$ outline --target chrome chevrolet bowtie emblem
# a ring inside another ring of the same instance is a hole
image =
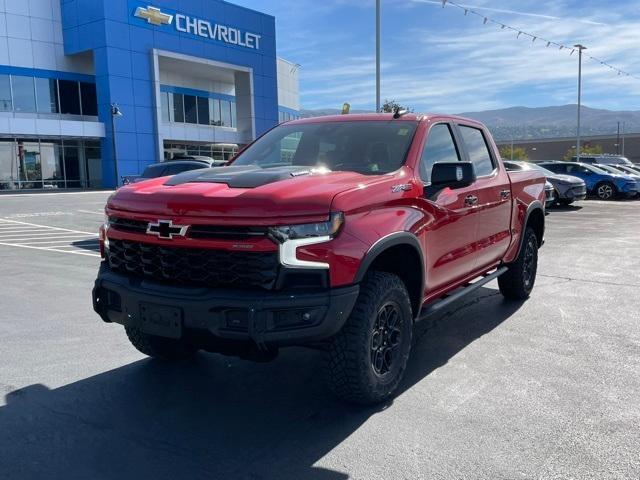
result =
[[[149,222],[147,229],[147,234],[153,235],[157,236],[162,239],[167,239],[171,240],[175,237],[185,237],[189,226],[176,225],[175,226],[171,220],[159,220],[155,223]]]
[[[146,8],[142,7],[138,7],[135,12],[134,16],[141,18],[146,19],[148,23],[154,25],[159,26],[172,23],[173,16],[168,14],[163,13],[160,9],[150,6]]]

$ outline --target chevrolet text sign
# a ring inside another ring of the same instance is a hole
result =
[[[177,13],[174,15],[166,14],[156,7],[149,6],[145,7],[138,7],[133,16],[144,19],[150,24],[157,26],[166,25],[173,25],[177,31],[194,35],[226,43],[257,50],[260,48],[260,42],[261,36],[257,34],[247,32],[231,27]]]

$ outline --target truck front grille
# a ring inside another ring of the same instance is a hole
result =
[[[190,226],[187,232],[187,238],[210,240],[227,240],[240,241],[244,240],[266,238],[268,235],[268,227],[226,226],[202,225],[196,224]],[[116,230],[133,233],[145,234],[146,233],[149,222],[147,221],[116,217],[111,216],[109,220],[110,227]]]
[[[257,288],[270,289],[274,288],[279,269],[278,252],[233,252],[218,250],[183,248],[109,239],[108,261],[110,266],[114,271],[176,285],[191,286],[202,286],[212,288]]]

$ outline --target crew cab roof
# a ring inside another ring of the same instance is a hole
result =
[[[482,126],[481,123],[475,120],[454,115],[431,113],[426,114],[416,113],[407,113],[396,119],[393,113],[361,113],[357,114],[331,115],[306,118],[288,121],[284,123],[288,125],[295,124],[303,124],[329,122],[360,121],[412,121],[416,122],[425,121],[436,118],[440,120],[444,119],[452,121],[458,121]]]

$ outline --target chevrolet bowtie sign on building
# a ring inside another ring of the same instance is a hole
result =
[[[166,24],[171,24],[173,20],[173,16],[161,12],[161,10],[157,8],[150,6],[146,8],[142,7],[138,7],[135,12],[134,16],[141,18],[146,19],[148,23],[153,25],[158,26]]]
[[[150,24],[157,26],[174,24],[174,28],[180,32],[187,33],[222,42],[252,49],[259,50],[261,35],[242,31],[236,28],[219,24],[178,13],[172,15],[164,13],[158,8],[151,6],[145,7],[137,7],[134,16],[144,19]]]

